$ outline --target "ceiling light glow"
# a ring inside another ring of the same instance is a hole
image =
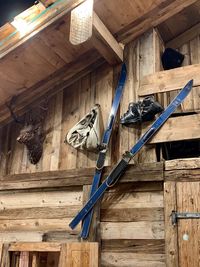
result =
[[[30,24],[29,24],[24,20],[20,18],[16,18],[18,19],[14,19],[14,20],[11,24],[19,31],[20,35],[20,37],[22,37],[26,35],[31,29],[32,28]]]

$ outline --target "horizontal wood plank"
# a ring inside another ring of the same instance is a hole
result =
[[[177,159],[173,160],[165,161],[165,171],[174,170],[192,169],[200,169],[200,158],[188,158],[186,159]]]
[[[54,208],[52,207],[74,206],[78,206],[82,205],[82,191],[74,191],[70,192],[66,191],[56,191],[42,192],[38,191],[40,192],[22,192],[12,193],[14,192],[2,193],[0,196],[1,200],[0,205],[0,210],[13,209],[27,208],[40,207],[49,207]]]
[[[30,251],[39,252],[60,252],[61,246],[61,244],[59,243],[38,242],[34,242],[28,243],[28,242],[26,243],[13,243],[9,244],[9,251],[27,251],[32,252]]]
[[[200,137],[200,130],[199,132],[200,126],[200,114],[195,114],[197,115],[192,115],[176,117],[170,118],[154,136],[149,142],[149,144],[153,144],[165,142],[169,142],[187,140],[192,140],[199,139]]]
[[[78,169],[62,171],[53,171],[23,174],[12,175],[0,177],[0,190],[9,190],[13,189],[17,190],[39,188],[55,188],[64,187],[79,186],[88,185],[92,183],[92,179],[94,172],[94,168],[89,168],[85,169]],[[132,182],[145,181],[163,181],[163,163],[146,163],[141,165],[135,166],[130,165],[122,178],[121,177],[120,183]],[[110,173],[111,167],[106,167],[105,170],[104,178]]]
[[[114,208],[118,209],[135,208],[146,208],[159,207],[163,207],[163,192],[132,192],[134,193],[129,193],[115,194],[105,193],[105,194],[102,201],[102,206],[100,206],[104,209],[108,209]]]
[[[137,253],[118,253],[108,252],[104,252],[100,255],[102,256],[102,261],[101,266],[104,267],[128,267],[132,266],[137,267],[164,267],[166,266],[165,261],[165,256],[162,254],[157,254],[151,255],[153,254]]]
[[[0,232],[6,231],[4,232],[20,231],[24,231],[31,232],[35,231],[37,232],[42,231],[40,232],[51,231],[65,231],[72,234],[76,234],[79,233],[81,228],[80,225],[75,229],[77,230],[71,230],[70,226],[69,228],[69,223],[71,222],[72,218],[67,218],[63,219],[36,219],[16,220],[1,220],[0,228]]]
[[[165,246],[165,242],[164,240],[148,239],[138,239],[140,240],[135,239],[133,240],[129,239],[119,240],[115,239],[112,239],[108,240],[103,240],[102,243],[102,251],[104,252],[109,251],[115,253],[137,253],[156,254],[163,254],[165,253],[165,249],[164,244]]]
[[[164,222],[160,221],[161,222],[101,222],[100,226],[101,230],[101,238],[102,240],[115,239],[164,239]]]
[[[101,212],[101,221],[104,222],[128,222],[147,221],[163,221],[164,219],[164,209],[162,208],[158,208],[154,207],[156,208],[129,208],[119,209],[113,208],[109,209],[102,209]]]
[[[180,89],[185,86],[185,85],[189,80],[193,79],[194,81],[193,85],[195,86],[199,86],[200,84],[200,78],[199,74],[200,70],[200,64],[194,64],[196,65],[191,65],[178,68],[159,72],[146,76],[145,75],[141,81],[141,83],[139,91],[139,95],[142,96],[158,93],[166,92],[175,90]]]
[[[31,231],[28,232],[24,231],[15,231],[9,232],[3,231],[5,232],[0,232],[0,242],[6,243],[15,242],[42,242],[43,240],[43,232]]]
[[[183,170],[185,169],[181,170],[174,170],[166,171],[165,174],[165,181],[178,181],[182,182],[191,181],[200,181],[200,169],[187,169]]]
[[[72,205],[74,206],[70,206],[48,207],[38,207],[26,208],[22,207],[17,209],[6,209],[0,210],[0,220],[12,220],[17,219],[15,220],[32,219],[37,219],[35,218],[41,219],[45,219],[64,218],[70,218],[76,215],[81,208],[83,206],[78,206]]]

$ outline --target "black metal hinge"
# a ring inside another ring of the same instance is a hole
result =
[[[177,224],[178,219],[200,219],[200,213],[191,213],[189,212],[179,213],[175,211],[172,211],[171,218],[172,216],[172,224],[175,225]]]

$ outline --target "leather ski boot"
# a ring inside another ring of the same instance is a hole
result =
[[[128,107],[128,109],[126,113],[121,117],[120,122],[122,125],[126,125],[133,124],[139,122],[141,122],[142,116],[140,106],[140,102],[136,103],[131,102]]]
[[[155,117],[156,114],[162,112],[164,110],[163,108],[158,102],[154,101],[154,98],[152,97],[147,97],[145,98],[144,98],[142,103],[141,104],[142,121],[144,122],[148,121],[152,121]]]

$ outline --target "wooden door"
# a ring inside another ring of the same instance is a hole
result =
[[[165,185],[165,209],[166,251],[166,257],[167,267],[200,267],[200,219],[178,219],[176,225],[172,225],[171,215],[172,209],[180,213],[187,212],[193,213],[200,212],[200,182],[166,182]]]
[[[178,228],[178,250],[179,254],[178,256],[179,262],[179,266],[184,267],[200,267],[200,219],[180,219],[177,224]],[[200,182],[181,182],[176,184],[177,198],[177,212],[191,212],[193,213],[200,212]]]

